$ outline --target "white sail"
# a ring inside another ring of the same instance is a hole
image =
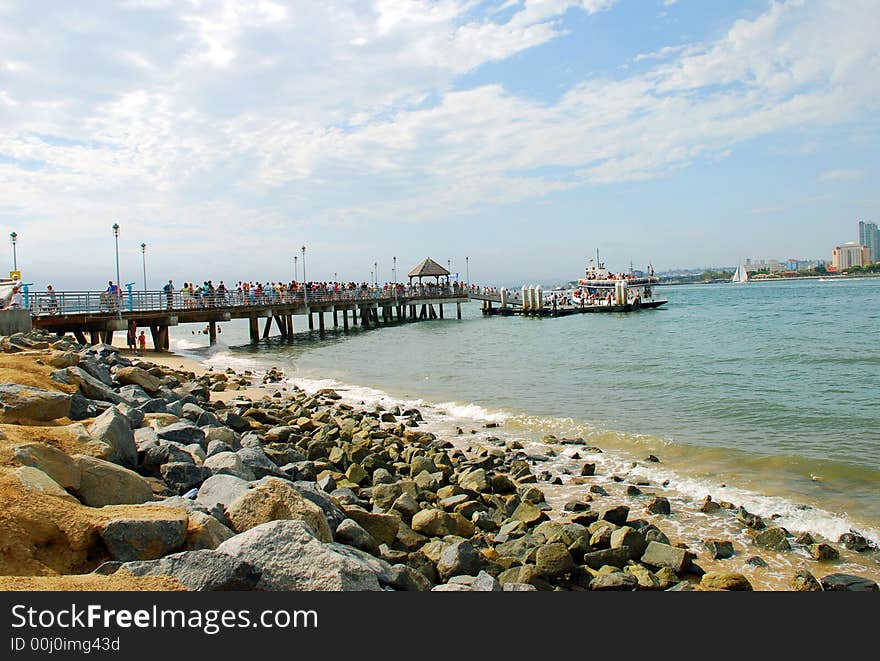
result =
[[[740,264],[737,269],[731,281],[731,282],[736,283],[744,283],[749,281],[748,273],[742,264]]]

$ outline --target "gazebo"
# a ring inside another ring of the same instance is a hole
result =
[[[449,271],[433,260],[429,256],[411,270],[408,275],[411,286],[413,278],[418,278],[420,285],[423,277],[435,277],[437,286],[439,286],[439,277],[445,277],[447,286],[449,283]]]

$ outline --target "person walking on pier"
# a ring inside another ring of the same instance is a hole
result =
[[[174,292],[174,288],[173,281],[169,280],[167,284],[162,288],[166,296],[167,309],[171,310],[173,306]]]

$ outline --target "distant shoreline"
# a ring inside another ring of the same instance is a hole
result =
[[[790,276],[774,278],[760,279],[750,279],[748,283],[783,282],[802,280],[847,280],[880,277],[880,274],[871,274],[849,275],[845,276],[841,275],[829,275],[818,276]],[[701,285],[722,284],[731,282],[728,280],[715,280],[711,281],[668,282],[662,282],[653,286]]]

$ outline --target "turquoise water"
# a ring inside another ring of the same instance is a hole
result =
[[[628,314],[591,314],[552,319],[482,317],[477,302],[463,306],[464,318],[405,324],[377,330],[327,334],[324,339],[305,333],[288,342],[272,341],[250,348],[245,325],[234,322],[224,325],[223,346],[209,353],[197,348],[194,353],[216,365],[276,365],[301,384],[347,384],[355,397],[415,401],[451,414],[459,425],[480,429],[486,420],[502,421],[499,431],[511,437],[537,438],[546,433],[584,437],[621,456],[643,458],[650,451],[664,460],[655,470],[671,471],[682,491],[694,497],[736,488],[735,495],[767,510],[820,508],[826,518],[810,524],[831,536],[853,525],[880,539],[880,334],[880,278],[854,280],[672,286],[657,289],[670,302],[661,309]],[[189,350],[206,339],[178,333],[175,348]]]

